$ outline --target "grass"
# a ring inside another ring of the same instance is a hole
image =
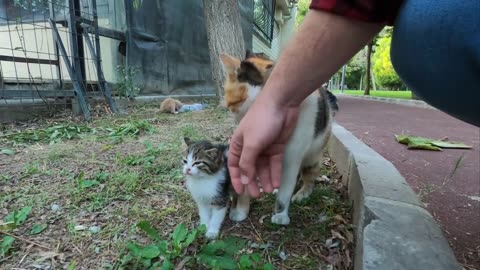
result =
[[[329,264],[337,266],[331,269],[350,269],[339,265],[350,265],[353,247],[350,220],[351,209],[343,186],[332,162],[326,156],[323,174],[332,180],[319,182],[311,197],[300,203],[291,206],[290,216],[293,223],[286,227],[270,223],[275,198],[269,194],[253,201],[249,219],[237,224],[226,219],[218,241],[208,242],[199,231],[197,209],[185,187],[180,165],[184,149],[183,137],[188,136],[194,139],[206,139],[226,143],[234,128],[233,121],[223,109],[213,109],[176,115],[159,114],[157,105],[131,106],[128,115],[98,117],[87,124],[61,119],[46,119],[19,128],[12,126],[3,131],[7,136],[0,137],[0,149],[13,149],[13,155],[2,155],[2,170],[0,178],[0,262],[2,269],[27,268],[35,264],[44,268],[63,269],[125,269],[154,269],[161,265],[184,266],[190,269],[214,269],[219,266],[235,269],[298,269],[326,268]],[[218,247],[231,247],[230,252],[224,252]]]
[[[411,99],[411,95],[412,95],[411,91],[388,91],[376,90],[378,91],[371,90],[370,92],[370,96],[401,99]],[[364,95],[364,91],[362,90],[344,90],[344,94],[351,95]],[[335,94],[337,94],[341,93],[340,89],[331,91]]]

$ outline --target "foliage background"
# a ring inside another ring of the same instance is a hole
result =
[[[386,27],[375,37],[372,58],[372,67],[375,78],[375,82],[377,89],[394,90],[403,90],[407,88],[400,79],[394,69],[390,59],[390,46],[393,29],[392,27]],[[345,83],[348,89],[357,89],[364,88],[366,76],[366,64],[367,60],[366,49],[364,48],[348,61],[346,66]],[[296,19],[296,25],[297,29],[301,24],[308,11],[310,0],[299,0],[298,5],[298,9]],[[332,77],[340,78],[342,70],[341,69]]]

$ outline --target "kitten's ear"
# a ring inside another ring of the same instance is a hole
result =
[[[184,137],[184,141],[187,146],[190,146],[192,144],[192,140],[188,137]]]
[[[219,153],[218,149],[216,148],[211,148],[213,149],[206,150],[205,153],[208,157],[212,159],[216,159],[218,157]]]
[[[234,73],[240,66],[240,60],[228,54],[221,53],[220,56],[221,61],[224,69],[227,73]]]

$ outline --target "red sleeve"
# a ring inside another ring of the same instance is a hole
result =
[[[362,21],[376,23],[386,23],[389,25],[393,25],[398,12],[403,0],[311,0],[310,9],[320,10],[329,12],[350,18]]]

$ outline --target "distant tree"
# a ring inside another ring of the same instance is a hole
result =
[[[223,97],[224,72],[219,57],[220,53],[227,53],[233,56],[240,58],[244,57],[245,53],[245,43],[241,26],[240,15],[237,0],[203,0],[204,12],[206,23],[206,27],[210,54],[212,78],[217,89],[217,96]]]
[[[376,47],[379,40],[379,39],[387,37],[391,38],[393,31],[393,27],[386,27],[378,34],[377,34],[367,46],[367,51],[366,72],[366,79],[364,95],[370,95],[371,77],[371,68],[372,56],[375,52]]]
[[[367,46],[367,52],[366,71],[366,79],[364,95],[370,95],[370,90],[371,72],[371,58],[373,47],[376,38],[374,38]]]
[[[378,45],[375,52],[373,56],[373,69],[375,73],[378,84],[382,87],[397,90],[402,88],[403,84],[398,75],[395,71],[391,62],[390,58],[390,54],[391,36],[386,36],[378,39]]]
[[[297,13],[296,17],[295,26],[298,27],[303,21],[309,9],[309,7],[311,0],[299,0],[297,6]]]

